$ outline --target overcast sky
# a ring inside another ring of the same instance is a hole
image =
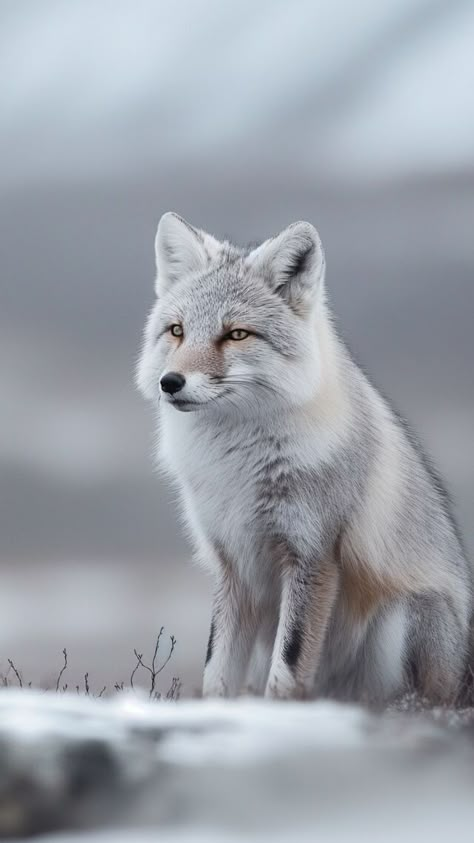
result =
[[[299,173],[368,180],[424,172],[467,169],[474,163],[474,50],[474,3],[466,0],[334,0],[330,3],[311,0],[232,0],[223,4],[220,0],[161,2],[154,0],[82,0],[79,4],[61,0],[18,0],[13,4],[2,4],[0,15],[0,129],[2,165],[0,180],[10,186],[32,181],[71,180],[137,172],[157,159],[173,166],[182,161],[233,160],[263,165],[266,156],[275,165],[292,166]]]

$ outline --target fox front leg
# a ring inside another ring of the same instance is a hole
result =
[[[256,610],[252,605],[246,590],[230,573],[221,576],[214,598],[211,626],[208,644],[203,684],[203,696],[232,697],[237,695],[242,688],[245,677],[256,632],[258,620]]]
[[[265,693],[265,697],[288,699],[298,699],[310,697],[313,689],[329,622],[338,592],[339,582],[339,572],[333,560],[319,564],[316,570],[309,571],[303,563],[298,562],[284,567],[279,622],[273,652],[270,671]]]

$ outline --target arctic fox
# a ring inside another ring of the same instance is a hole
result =
[[[203,686],[203,695],[234,696],[243,690],[278,698],[328,697],[383,703],[412,688],[438,702],[455,700],[466,667],[472,600],[471,572],[443,488],[410,432],[353,359],[335,330],[325,297],[324,281],[325,259],[319,236],[312,224],[297,222],[253,250],[242,250],[191,226],[173,212],[160,219],[156,239],[157,299],[148,320],[137,375],[138,388],[158,406],[159,461],[179,486],[185,519],[201,563],[214,571],[216,586]]]

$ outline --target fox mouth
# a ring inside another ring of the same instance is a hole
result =
[[[182,412],[191,412],[196,410],[203,406],[204,402],[200,402],[189,400],[171,397],[166,399],[166,403],[173,407]]]

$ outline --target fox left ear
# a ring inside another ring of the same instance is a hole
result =
[[[156,288],[157,295],[161,295],[171,284],[188,274],[204,270],[219,250],[219,242],[213,237],[205,232],[195,228],[181,217],[173,212],[167,212],[160,218],[155,241],[155,251],[157,271]]]
[[[320,238],[314,226],[307,222],[296,222],[285,229],[276,237],[266,241],[249,254],[247,259],[253,270],[262,275],[273,291],[281,295],[296,312],[305,312],[312,304],[324,278],[325,260]]]

